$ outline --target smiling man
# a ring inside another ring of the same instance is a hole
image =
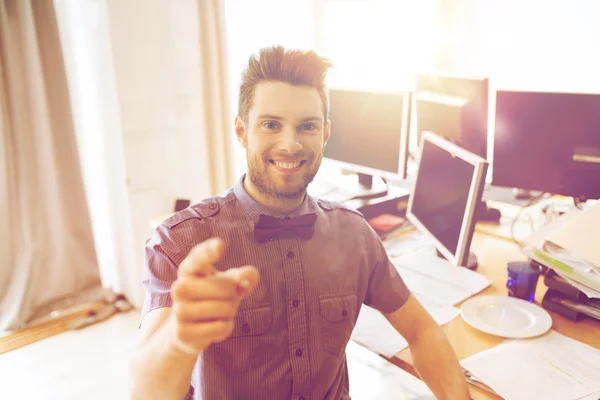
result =
[[[416,369],[439,399],[467,399],[468,389],[456,357],[440,328],[412,295],[389,260],[378,237],[359,213],[340,204],[314,199],[305,192],[319,168],[330,132],[329,105],[325,79],[330,63],[313,52],[270,47],[251,57],[243,75],[235,127],[238,140],[247,152],[248,172],[228,192],[185,209],[161,224],[146,249],[147,259],[143,278],[147,291],[142,317],[140,343],[131,364],[132,397],[138,399],[313,399],[350,399],[345,349],[363,303],[380,310],[409,344]]]

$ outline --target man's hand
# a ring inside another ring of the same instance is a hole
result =
[[[234,319],[242,299],[254,291],[259,281],[259,274],[255,267],[248,266],[230,269],[224,272],[217,271],[213,265],[222,257],[224,246],[220,239],[210,239],[193,248],[178,269],[178,276],[172,287],[173,310],[171,314],[169,323],[170,327],[171,343],[177,350],[193,354],[197,354],[213,343],[223,341],[232,333],[234,326]]]

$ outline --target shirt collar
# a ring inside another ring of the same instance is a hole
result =
[[[249,216],[256,222],[261,214],[283,219],[287,217],[294,218],[306,214],[317,212],[317,204],[314,198],[313,198],[307,194],[300,206],[289,215],[274,211],[252,198],[247,192],[244,186],[244,180],[247,175],[243,175],[235,184],[233,190],[236,197],[247,214]]]

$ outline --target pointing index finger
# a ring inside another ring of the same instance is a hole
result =
[[[195,246],[190,252],[187,257],[183,260],[179,266],[179,275],[200,276],[207,276],[215,274],[214,264],[219,261],[223,253],[224,247],[223,242],[218,238],[211,238]]]

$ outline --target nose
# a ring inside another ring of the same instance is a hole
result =
[[[278,143],[278,149],[282,152],[288,153],[293,155],[294,154],[301,151],[303,147],[299,140],[299,135],[292,129],[286,129],[282,132],[280,132],[280,139]]]

